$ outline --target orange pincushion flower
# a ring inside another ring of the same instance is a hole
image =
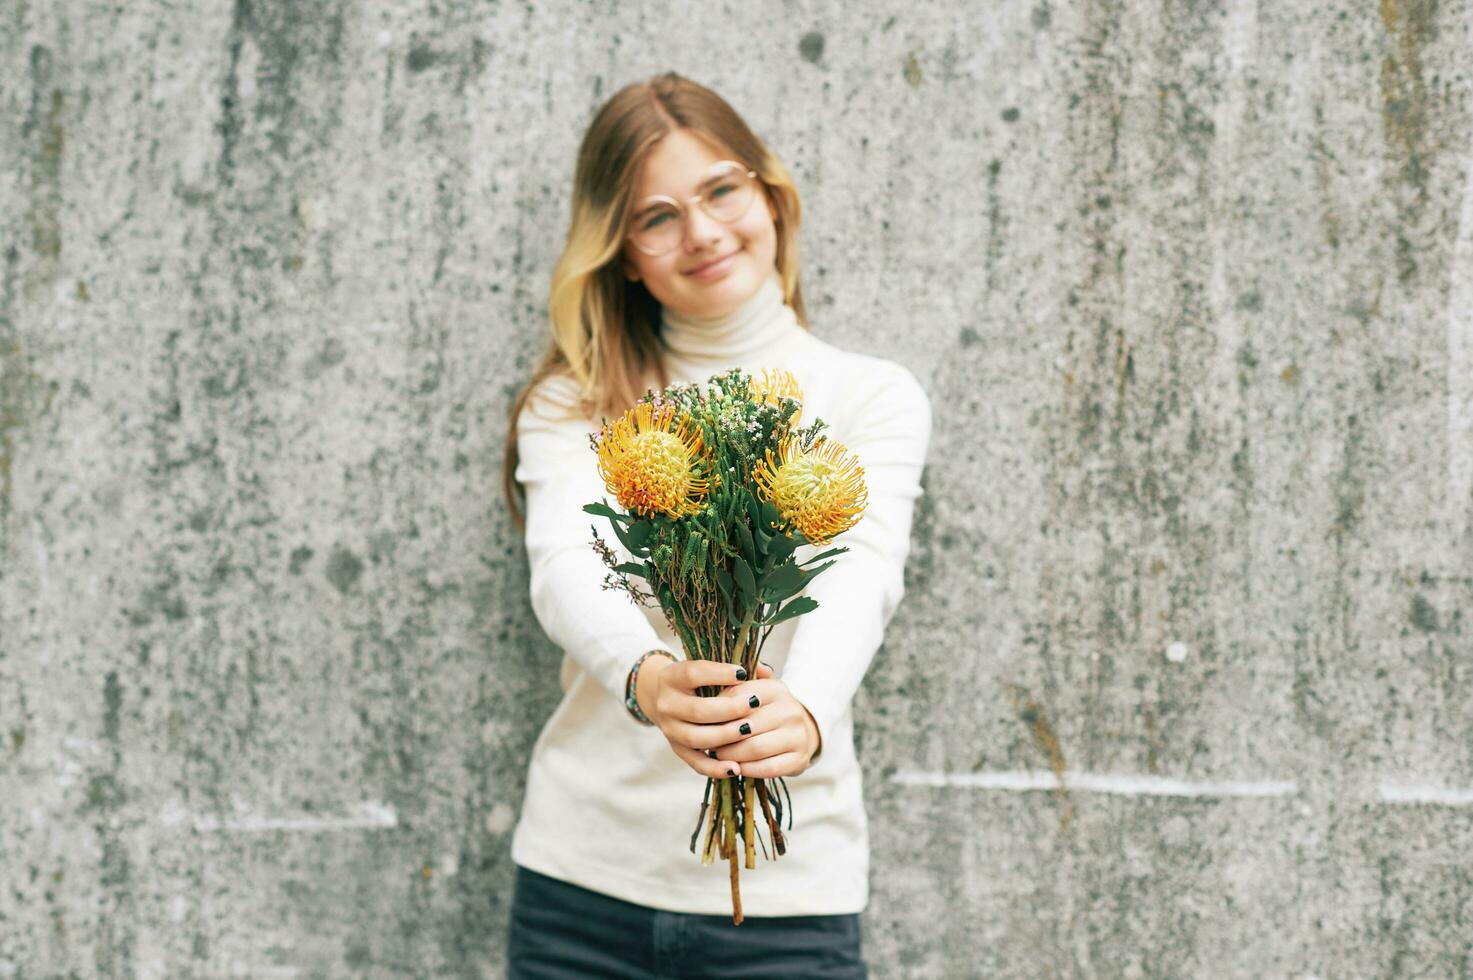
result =
[[[607,487],[627,510],[644,515],[659,512],[676,518],[699,511],[701,499],[710,489],[709,481],[696,475],[695,464],[709,461],[704,453],[701,429],[684,414],[676,421],[676,406],[643,403],[635,406],[614,422],[605,424],[598,443],[598,467]]]
[[[762,497],[778,508],[785,522],[789,522],[813,544],[823,544],[856,524],[867,502],[867,491],[861,466],[842,444],[822,437],[808,452],[802,452],[795,437],[789,436],[781,440],[777,459],[768,451],[764,462],[758,464],[752,473]]]
[[[801,389],[796,379],[790,372],[779,369],[764,369],[760,380],[755,377],[749,378],[749,389],[754,402],[779,405],[783,396],[802,401]],[[801,407],[790,420],[791,425],[796,426],[802,414]]]

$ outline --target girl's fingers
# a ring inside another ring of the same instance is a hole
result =
[[[662,729],[668,739],[701,750],[720,747],[740,742],[761,733],[789,727],[782,724],[783,713],[767,707],[752,708],[747,701],[741,701],[739,714],[731,720],[720,723],[690,723],[672,715],[662,714]],[[719,702],[723,698],[706,699]]]
[[[726,733],[727,729],[725,725],[699,724],[688,723],[665,715],[662,719],[662,729],[668,740],[675,744],[700,752],[721,747],[732,740]]]
[[[778,680],[768,684],[769,677],[762,677],[727,687],[721,693],[711,697],[705,697],[682,691],[678,688],[661,691],[657,707],[661,716],[698,725],[715,725],[742,719],[762,705],[774,703],[787,693],[784,685]]]
[[[803,748],[801,741],[791,729],[779,728],[770,731],[760,732],[749,737],[744,737],[723,747],[720,754],[742,765]]]
[[[760,778],[767,779],[794,776],[802,773],[806,767],[801,752],[786,752],[778,755],[741,764],[739,771],[743,776],[750,779]]]
[[[698,773],[713,778],[722,779],[741,774],[742,769],[739,763],[712,758],[702,751],[671,741],[671,747],[679,757]]]
[[[691,725],[698,725],[725,722],[736,716],[736,706],[728,699],[717,697],[707,698],[678,693],[669,693],[661,702],[659,706],[662,717]]]
[[[676,662],[661,672],[662,683],[692,693],[702,686],[727,686],[751,679],[742,672],[743,676],[738,676],[738,665],[708,660],[684,660]]]

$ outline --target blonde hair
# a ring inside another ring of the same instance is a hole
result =
[[[588,419],[621,415],[648,389],[670,383],[660,356],[660,305],[641,281],[627,280],[621,263],[626,219],[642,164],[659,141],[674,130],[687,130],[720,144],[757,173],[776,214],[776,261],[784,298],[803,327],[809,326],[799,281],[798,238],[802,204],[790,173],[726,101],[709,89],[671,71],[621,88],[597,111],[580,145],[575,172],[570,224],[564,248],[553,269],[548,300],[551,334],[545,355],[511,405],[503,462],[503,491],[515,525],[525,534],[524,497],[514,475],[518,463],[517,420],[532,391],[549,376],[571,377],[580,395],[572,411]]]

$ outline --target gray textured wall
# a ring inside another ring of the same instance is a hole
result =
[[[904,361],[931,389],[938,416],[905,601],[856,705],[876,860],[865,947],[877,977],[1472,977],[1473,955],[1473,9],[1468,1],[953,3],[560,4],[6,1],[0,22],[0,977],[488,977],[501,975],[512,828],[531,743],[557,698],[556,655],[528,609],[524,555],[498,500],[504,411],[543,343],[545,286],[564,228],[574,148],[592,109],[621,84],[672,66],[722,91],[790,164],[806,197],[805,270],[815,329],[835,343]]]

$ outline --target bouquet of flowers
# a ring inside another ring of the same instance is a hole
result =
[[[843,445],[823,435],[823,420],[799,428],[802,392],[789,372],[765,370],[760,379],[734,369],[710,378],[708,391],[694,383],[647,391],[630,410],[589,436],[603,480],[622,510],[603,502],[586,505],[583,511],[608,518],[620,542],[636,561],[622,563],[594,528],[594,546],[611,570],[604,587],[626,589],[637,604],[658,603],[687,657],[741,665],[754,678],[763,646],[774,625],[817,608],[818,602],[799,593],[847,547],[830,548],[800,563],[794,551],[805,544],[822,546],[857,523],[867,501],[863,469]],[[762,840],[763,856],[772,861],[787,851],[782,831],[784,780],[740,777],[708,781],[690,848],[693,854],[703,827],[702,864],[729,860],[734,924],[742,923],[738,850],[743,849],[748,870],[756,867],[754,838],[760,840],[759,820],[765,825],[773,850]],[[701,696],[717,696],[720,687],[702,688]],[[792,830],[792,804],[788,795],[788,829]],[[713,783],[719,799],[712,804]]]

